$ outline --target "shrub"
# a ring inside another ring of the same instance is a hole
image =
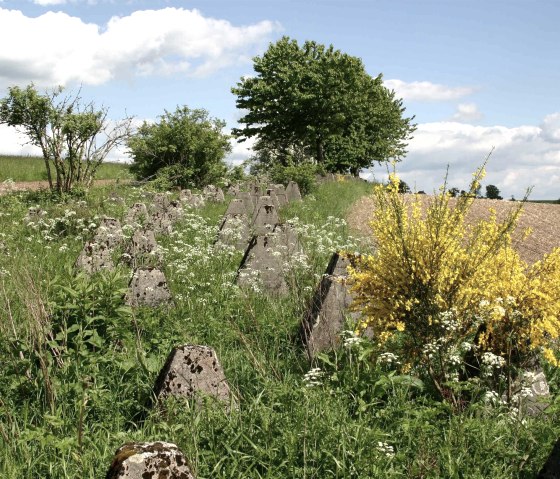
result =
[[[362,257],[351,273],[355,298],[354,307],[364,313],[363,327],[371,328],[378,343],[378,354],[388,351],[399,354],[404,370],[414,368],[429,377],[441,396],[457,403],[452,384],[466,368],[467,351],[480,360],[486,352],[495,356],[509,394],[516,368],[522,367],[540,351],[548,362],[557,363],[551,345],[560,335],[560,250],[556,250],[540,262],[529,268],[511,247],[511,233],[516,226],[523,203],[512,209],[505,221],[499,222],[495,214],[475,225],[466,224],[465,219],[484,174],[482,167],[474,174],[469,193],[454,200],[444,186],[433,198],[399,194],[400,179],[393,173],[388,187],[378,186],[374,189],[374,214],[371,225],[377,252]]]
[[[325,172],[315,164],[307,162],[295,165],[283,166],[279,164],[274,165],[268,172],[272,181],[275,183],[281,183],[286,184],[290,181],[295,181],[298,185],[302,194],[307,194],[314,190],[317,186],[316,179],[316,175]]]

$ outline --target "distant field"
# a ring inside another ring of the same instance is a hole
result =
[[[46,171],[43,159],[39,157],[11,156],[0,155],[0,182],[4,181],[10,178],[15,181],[38,181],[47,179]],[[100,166],[95,179],[113,179],[127,177],[129,173],[129,168],[127,164],[113,163],[105,163]]]

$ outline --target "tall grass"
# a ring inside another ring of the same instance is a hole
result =
[[[36,204],[39,197],[22,193],[0,198],[0,358],[0,476],[4,478],[102,478],[117,447],[130,440],[164,440],[176,443],[189,457],[198,478],[489,478],[534,477],[560,432],[557,401],[545,416],[523,422],[511,421],[506,411],[475,403],[458,415],[417,385],[400,381],[391,372],[370,367],[357,350],[345,346],[313,365],[322,369],[319,384],[310,388],[304,377],[310,367],[297,333],[304,309],[334,247],[360,248],[342,220],[356,197],[368,193],[371,185],[355,181],[322,185],[313,195],[281,212],[285,219],[294,218],[310,257],[288,298],[270,298],[241,291],[232,283],[242,254],[213,248],[217,225],[226,205],[210,205],[187,214],[171,236],[159,238],[165,257],[165,271],[176,302],[175,308],[126,310],[117,291],[126,286],[129,275],[127,268],[88,279],[74,274],[70,267],[101,215],[123,216],[124,207],[105,201],[107,189],[95,189],[85,200],[43,204],[47,213],[43,221],[27,227],[21,221],[29,206]],[[154,381],[170,350],[181,343],[202,344],[214,347],[241,407],[231,412],[210,403],[206,407],[171,399],[161,408],[149,407]],[[119,191],[129,204],[142,199],[143,190],[121,186]]]
[[[44,161],[41,157],[0,155],[0,182],[10,179],[14,181],[42,181],[47,180],[47,175]],[[115,163],[103,163],[99,168],[95,179],[106,179],[127,178],[129,175],[129,166],[125,164]]]

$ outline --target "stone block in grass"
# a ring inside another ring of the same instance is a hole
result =
[[[172,304],[172,298],[165,275],[160,269],[152,267],[143,267],[135,270],[129,283],[128,290],[126,297],[126,304],[135,307],[145,306],[152,307],[163,306]]]
[[[298,201],[302,200],[301,193],[299,187],[297,183],[293,181],[290,181],[287,186],[286,189],[286,195],[289,202]]]
[[[250,235],[249,220],[246,214],[231,214],[225,216],[220,226],[218,234],[218,238],[215,245],[216,247],[227,246],[232,246],[239,251],[245,251],[250,239]]]
[[[133,442],[125,444],[117,450],[111,465],[106,475],[106,479],[144,479],[148,478],[155,479],[161,478],[170,479],[195,479],[189,462],[185,456],[175,444],[161,441],[154,442]]]
[[[76,268],[85,272],[88,274],[93,274],[102,270],[106,270],[110,271],[114,269],[115,265],[112,259],[112,249],[104,242],[99,243],[91,241],[86,244],[80,253],[75,263]]]
[[[206,396],[214,398],[225,403],[230,403],[232,399],[230,388],[226,380],[224,372],[215,351],[211,347],[202,345],[191,345],[187,344],[174,348],[167,360],[156,381],[154,392],[158,400],[171,396],[189,399],[194,399],[200,402]]]
[[[93,238],[93,243],[104,244],[111,249],[119,245],[122,241],[124,237],[123,236],[121,225],[119,220],[111,217],[102,218]]]
[[[345,327],[347,315],[351,315],[356,322],[358,313],[350,313],[349,308],[353,298],[346,283],[347,275],[347,269],[351,262],[348,258],[337,252],[332,255],[325,273],[315,291],[310,305],[303,319],[301,329],[301,336],[310,359],[314,358],[318,353],[336,348],[340,344],[341,334]]]
[[[143,203],[138,202],[133,204],[129,209],[125,216],[124,223],[129,225],[136,224],[143,224],[147,222],[148,218],[148,211],[146,205]]]
[[[269,197],[260,197],[258,209],[253,221],[252,226],[253,233],[256,235],[261,235],[267,232],[277,224],[279,223],[279,217],[276,208]],[[269,198],[268,200],[264,198]]]
[[[145,228],[136,230],[131,238],[128,242],[123,257],[124,262],[136,268],[141,265],[159,265],[162,261],[162,256],[153,231],[147,228]]]

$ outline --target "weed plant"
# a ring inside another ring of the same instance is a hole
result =
[[[389,360],[380,365],[369,362],[371,344],[348,333],[341,348],[309,364],[298,335],[301,317],[334,249],[359,250],[365,247],[349,234],[344,221],[349,205],[372,188],[364,182],[347,181],[324,184],[310,197],[281,211],[284,220],[291,220],[300,234],[306,253],[290,283],[292,292],[285,298],[272,298],[240,289],[233,283],[242,253],[214,246],[218,223],[226,205],[211,205],[187,212],[170,236],[159,237],[165,270],[175,301],[174,307],[129,309],[121,297],[131,273],[125,266],[89,277],[73,272],[71,267],[85,241],[90,238],[102,215],[123,217],[124,206],[107,201],[108,189],[95,189],[84,199],[69,199],[65,204],[21,192],[0,198],[0,355],[2,362],[0,386],[0,476],[7,478],[103,478],[116,449],[128,441],[164,440],[176,443],[188,456],[198,478],[489,478],[534,477],[560,432],[557,401],[541,417],[523,422],[512,420],[506,410],[476,401],[458,413],[431,393],[419,379],[397,373]],[[210,401],[204,406],[171,398],[161,407],[152,406],[152,386],[171,348],[184,343],[209,345],[215,349],[239,404],[239,409],[230,412]],[[119,192],[129,206],[148,193],[140,189],[120,186]],[[33,222],[23,221],[29,208],[38,205],[46,212]]]

